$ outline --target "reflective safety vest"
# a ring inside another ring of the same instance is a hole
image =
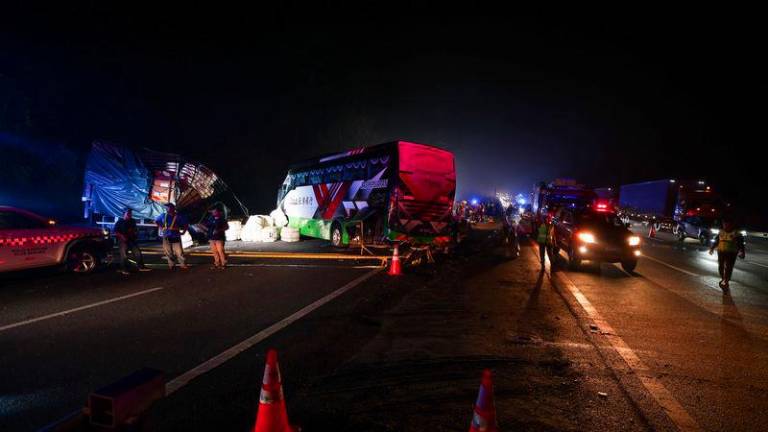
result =
[[[548,228],[546,224],[543,223],[539,225],[537,235],[537,242],[541,244],[543,244],[547,242],[549,235],[549,233]]]
[[[176,221],[176,214],[174,214],[170,227],[168,227],[168,215],[167,212],[164,216],[164,223],[163,230],[178,231],[178,229],[175,225]]]
[[[738,251],[738,246],[736,242],[737,236],[737,232],[736,230],[729,232],[721,230],[719,234],[719,241],[717,247],[718,252],[732,252],[734,253]]]

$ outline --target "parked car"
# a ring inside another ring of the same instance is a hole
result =
[[[555,216],[555,246],[556,254],[561,249],[566,251],[570,268],[576,271],[584,260],[615,263],[620,262],[624,271],[631,272],[635,269],[640,254],[640,237],[632,233],[624,222],[614,212],[589,209],[580,209],[561,208]]]
[[[100,228],[65,226],[58,225],[55,221],[18,208],[8,207],[0,207],[0,273],[41,267],[60,266],[75,273],[91,273],[109,256],[113,245],[108,232]]]
[[[715,237],[719,233],[720,223],[719,219],[697,216],[687,216],[680,220],[674,230],[677,239],[682,242],[687,238],[692,238],[697,239],[703,245],[708,245]]]

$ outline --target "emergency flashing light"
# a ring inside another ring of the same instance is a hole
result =
[[[472,205],[476,205],[478,204],[478,200],[476,199],[472,199],[471,202]]]

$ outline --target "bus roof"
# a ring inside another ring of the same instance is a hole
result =
[[[327,163],[331,163],[335,160],[354,156],[359,154],[370,153],[374,153],[380,151],[387,151],[396,152],[400,144],[407,144],[424,146],[439,149],[447,152],[447,150],[432,145],[399,140],[374,145],[366,147],[360,147],[341,152],[330,153],[289,165],[289,172]]]

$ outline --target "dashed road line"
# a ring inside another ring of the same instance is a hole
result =
[[[283,319],[200,364],[170,381],[166,385],[166,394],[170,395],[187,385],[191,381],[228,361],[271,336],[286,327],[367,280],[382,271],[383,267],[379,267],[353,280],[340,288]]]
[[[0,332],[1,332],[42,321],[68,315],[77,312],[116,302],[117,302],[164,289],[164,287],[157,287],[155,288],[149,289],[110,299],[54,313],[2,326],[0,326]]]
[[[670,264],[646,254],[643,254],[643,257],[651,260],[655,262],[688,275],[695,277],[701,277],[702,275],[697,274],[681,268]]]
[[[749,260],[743,260],[743,262],[757,266],[763,267],[764,268],[768,268],[768,265],[763,264],[759,263]]]
[[[682,405],[678,402],[667,388],[657,379],[651,375],[651,371],[648,367],[616,332],[572,281],[562,273],[557,272],[549,276],[556,278],[575,298],[592,321],[601,329],[602,333],[611,346],[634,372],[644,387],[662,408],[667,415],[680,431],[686,432],[701,431],[700,427]]]

